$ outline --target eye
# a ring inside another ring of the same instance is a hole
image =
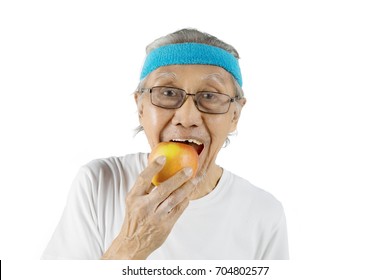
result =
[[[202,99],[209,101],[211,101],[215,99],[217,98],[215,97],[217,97],[215,93],[209,92],[205,92],[203,93],[202,94]]]
[[[163,88],[160,93],[164,95],[166,97],[175,97],[179,94],[178,93],[175,89],[169,88]]]

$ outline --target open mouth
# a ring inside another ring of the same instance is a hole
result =
[[[204,144],[198,140],[194,139],[173,139],[169,141],[172,142],[176,142],[181,143],[192,146],[196,151],[198,154],[199,156],[200,154],[204,148]]]

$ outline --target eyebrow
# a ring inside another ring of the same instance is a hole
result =
[[[211,73],[213,74],[209,74],[205,76],[204,76],[202,80],[211,80],[215,81],[223,86],[227,85],[226,84],[226,80],[218,73]]]

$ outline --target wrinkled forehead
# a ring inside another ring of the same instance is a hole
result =
[[[226,89],[234,87],[234,84],[232,75],[224,69],[220,67],[211,65],[170,65],[160,67],[153,71],[148,75],[147,80],[149,83],[156,84],[156,83],[161,84],[173,83],[189,81],[194,82],[200,84],[215,85],[220,86]]]

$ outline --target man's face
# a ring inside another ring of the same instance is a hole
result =
[[[152,104],[150,100],[150,93],[136,93],[136,99],[140,118],[140,122],[143,127],[149,143],[152,148],[160,142],[167,142],[177,139],[185,140],[194,139],[198,144],[202,143],[200,151],[199,160],[198,176],[205,175],[210,166],[214,164],[218,153],[225,141],[229,132],[233,132],[236,128],[241,109],[245,102],[244,98],[231,104],[228,112],[224,114],[209,114],[200,112],[196,107],[191,95],[179,109],[166,109],[158,107]],[[151,88],[155,86],[168,86],[182,89],[189,93],[195,93],[199,91],[209,91],[223,93],[228,95],[234,98],[236,90],[230,74],[222,68],[216,66],[206,65],[172,65],[158,68],[148,76],[143,86],[145,88]]]

